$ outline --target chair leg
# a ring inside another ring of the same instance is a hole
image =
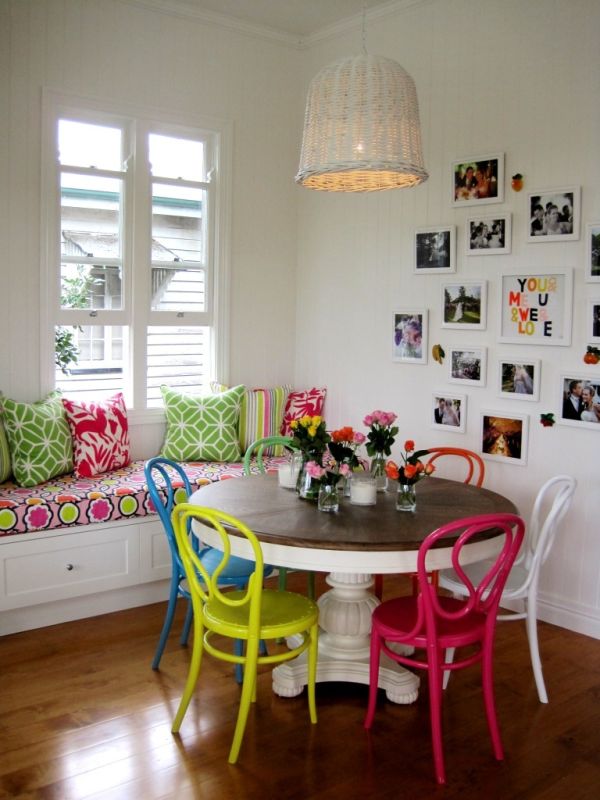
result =
[[[543,676],[541,660],[539,652],[539,646],[537,628],[537,604],[534,596],[531,601],[527,600],[527,607],[526,626],[533,671],[539,699],[541,703],[548,703],[548,697]]]
[[[199,607],[195,612],[196,618],[194,628],[193,647],[189,670],[183,694],[171,728],[173,733],[177,733],[179,730],[195,688],[199,675],[203,651],[203,627],[201,621],[201,610]]]
[[[504,755],[496,712],[495,704],[493,680],[493,637],[489,637],[483,644],[482,659],[481,665],[482,675],[483,691],[486,715],[495,758],[500,761],[504,759]]]
[[[151,666],[153,670],[157,670],[171,629],[174,617],[179,590],[179,577],[176,573],[172,573],[172,575],[168,605],[164,621],[159,640]]]
[[[374,576],[374,594],[381,602],[383,594],[383,574],[378,574]]]
[[[378,685],[381,644],[381,638],[374,628],[371,633],[369,674],[369,691],[368,706],[364,724],[365,729],[370,729],[373,722],[376,708]]]
[[[310,600],[315,600],[316,596],[315,577],[315,573],[310,570],[307,574],[307,595]]]
[[[232,764],[236,763],[238,757],[244,734],[250,707],[256,691],[256,685],[258,650],[259,644],[257,640],[250,639],[247,644],[243,683],[237,720],[232,744],[228,760]]]
[[[278,571],[278,587],[279,591],[285,591],[287,586],[287,569],[279,566]]]
[[[445,650],[445,663],[452,664],[454,659],[455,647],[450,647]],[[446,690],[449,680],[451,674],[451,670],[444,670],[443,675],[443,679],[442,686],[443,690]]]
[[[192,605],[191,600],[188,600],[188,605],[185,619],[180,640],[180,644],[183,646],[187,646],[190,631],[193,618],[193,609]]]
[[[428,671],[429,675],[430,713],[430,717],[432,741],[434,764],[437,782],[444,785],[446,781],[445,772],[442,731],[441,708],[442,704],[442,668],[436,663],[430,663]]]
[[[318,653],[318,624],[314,624],[309,631],[310,639],[310,645],[308,651],[308,679],[307,688],[309,708],[309,712],[311,723],[316,724],[317,720],[316,703],[316,680]]]

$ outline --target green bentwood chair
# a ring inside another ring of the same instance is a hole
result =
[[[263,459],[266,450],[271,447],[281,446],[293,450],[297,449],[291,444],[292,441],[290,437],[278,436],[262,437],[254,442],[247,448],[244,458],[243,467],[245,476],[251,475],[251,460],[255,453],[256,464],[260,472],[264,474],[266,470]],[[315,599],[315,576],[314,572],[307,572],[307,594],[309,598]],[[283,567],[278,567],[279,581],[279,590],[285,590],[287,585],[287,569]]]
[[[237,761],[251,704],[256,698],[257,666],[265,664],[276,664],[290,660],[308,650],[308,679],[307,688],[310,719],[313,724],[317,722],[315,692],[317,660],[318,608],[315,602],[300,594],[263,588],[263,557],[259,542],[255,535],[244,523],[224,512],[185,503],[176,506],[171,516],[177,543],[187,578],[193,606],[194,628],[193,650],[186,686],[172,726],[172,733],[178,733],[196,686],[204,650],[217,659],[243,666],[244,674],[238,716],[228,761],[232,764]],[[255,569],[245,589],[222,592],[219,583],[219,576],[231,558],[230,532],[237,541],[241,536],[247,541],[255,563]],[[188,535],[188,528],[194,523],[209,526],[217,533],[221,543],[217,551],[222,553],[222,559],[211,575],[206,571]],[[260,640],[301,636],[301,643],[293,648],[269,655],[260,655]],[[222,637],[246,642],[245,654],[234,653],[222,648]]]

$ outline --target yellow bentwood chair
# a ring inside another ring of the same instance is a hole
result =
[[[257,666],[265,664],[275,664],[290,660],[308,650],[308,678],[307,689],[310,719],[313,724],[317,722],[315,692],[317,660],[318,608],[315,602],[300,594],[263,588],[263,558],[260,545],[255,535],[243,522],[221,511],[183,503],[173,508],[172,521],[192,600],[194,623],[193,651],[188,675],[183,695],[172,726],[173,734],[179,731],[197,682],[204,650],[215,658],[231,663],[243,665],[244,673],[238,717],[228,761],[233,765],[237,761],[251,704],[256,698]],[[232,556],[230,537],[247,539],[256,566],[246,588],[222,592],[218,579]],[[194,549],[187,532],[190,521],[214,528],[221,540],[222,560],[212,574],[208,574]],[[301,634],[302,642],[292,649],[268,655],[260,655],[259,642],[263,640],[292,637]],[[245,656],[221,648],[214,636],[246,641]]]

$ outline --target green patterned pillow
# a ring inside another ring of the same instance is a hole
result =
[[[11,474],[11,467],[10,452],[7,437],[2,419],[0,416],[0,482],[7,481]]]
[[[161,389],[165,406],[167,426],[165,439],[162,449],[162,456],[177,461],[218,461],[233,462],[241,460],[238,438],[238,424],[241,401],[246,387],[240,385],[218,395],[196,396],[179,392],[163,385]]]
[[[52,392],[46,399],[32,404],[16,402],[7,398],[2,399],[4,422],[9,444],[12,462],[12,469],[17,483],[24,487],[30,487],[46,481],[53,477],[73,471],[72,441],[61,398],[60,392]]]

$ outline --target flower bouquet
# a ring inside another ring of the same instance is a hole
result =
[[[322,417],[317,415],[313,416],[306,415],[298,420],[293,420],[290,424],[292,435],[291,446],[301,450],[303,461],[296,487],[300,497],[306,499],[317,500],[321,481],[306,470],[309,462],[322,469],[323,464],[323,457],[331,438],[326,429],[325,422]]]
[[[385,456],[391,455],[391,449],[399,429],[393,425],[398,416],[394,413],[376,410],[364,417],[363,424],[370,428],[366,438],[366,448],[368,455],[372,456],[371,473],[377,480],[377,486],[379,491],[385,490]]]
[[[416,499],[415,486],[418,481],[430,475],[436,470],[432,464],[423,464],[421,457],[429,453],[427,449],[416,451],[414,440],[405,440],[404,451],[401,455],[403,463],[399,465],[392,460],[388,461],[385,470],[387,477],[398,482],[398,488],[396,504],[397,510],[414,511],[416,507]]]

